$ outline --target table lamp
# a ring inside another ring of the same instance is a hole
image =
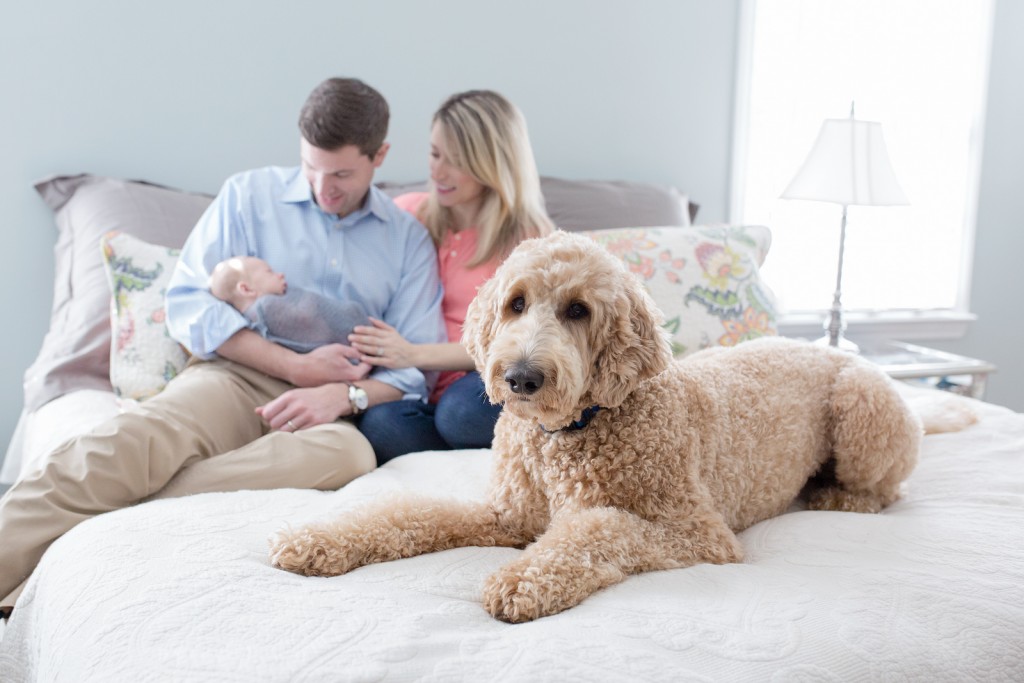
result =
[[[782,194],[781,198],[828,202],[842,205],[842,212],[837,280],[829,318],[826,325],[827,333],[819,342],[856,353],[858,349],[857,345],[843,336],[846,324],[842,317],[841,290],[848,205],[876,206],[905,205],[909,203],[897,180],[888,156],[880,123],[855,119],[852,105],[847,119],[826,119],[823,123],[815,143],[803,165]]]

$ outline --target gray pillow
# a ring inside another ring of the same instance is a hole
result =
[[[212,198],[207,195],[188,193],[144,182],[82,174],[70,176],[53,176],[37,182],[34,187],[55,214],[58,235],[55,250],[54,296],[49,329],[36,359],[25,373],[25,407],[29,412],[71,390],[89,388],[111,390],[109,375],[111,338],[110,309],[111,295],[103,265],[100,238],[108,232],[116,230],[130,234],[147,242],[176,248],[181,246]]]
[[[696,212],[696,205],[690,205],[687,197],[674,188],[647,183],[615,181],[570,180],[542,177],[541,186],[548,213],[555,225],[564,230],[575,231],[630,227],[689,226]]]
[[[675,188],[647,183],[616,181],[570,180],[548,177],[541,177],[541,188],[547,211],[556,226],[567,231],[575,231],[630,227],[686,226],[691,224],[699,207]],[[401,183],[377,183],[380,188],[392,197],[409,192],[425,191],[429,188],[425,182]]]

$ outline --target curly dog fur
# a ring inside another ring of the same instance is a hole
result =
[[[333,521],[280,533],[270,542],[273,565],[308,575],[338,575],[365,564],[468,545],[525,547],[523,554],[485,581],[483,603],[494,617],[516,623],[561,612],[632,573],[710,563],[742,562],[743,550],[734,533],[785,511],[812,478],[825,481],[808,498],[813,509],[876,512],[897,498],[900,484],[914,468],[922,436],[921,425],[883,373],[859,357],[816,345],[775,338],[702,351],[674,363],[657,308],[634,276],[600,246],[585,237],[557,233],[521,244],[479,293],[469,311],[463,340],[480,369],[491,401],[505,405],[494,436],[495,468],[488,500],[476,503],[406,498],[374,504]]]

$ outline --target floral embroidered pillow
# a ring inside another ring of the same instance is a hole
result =
[[[664,315],[666,328],[672,335],[673,354],[680,357],[710,346],[731,346],[746,340],[777,333],[777,311],[773,294],[760,278],[759,267],[763,264],[771,242],[770,229],[762,226],[703,225],[687,227],[629,228],[588,231],[583,233],[600,243],[625,262],[628,268],[639,276]]]
[[[164,294],[179,253],[178,249],[150,244],[128,234],[115,231],[106,234],[101,240],[104,265],[111,291],[111,315],[112,337],[110,353],[110,379],[116,395],[142,401],[156,394],[183,369],[188,359],[188,352],[168,334],[165,322]]]

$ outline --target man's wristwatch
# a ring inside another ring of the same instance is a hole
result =
[[[368,393],[363,389],[353,384],[348,384],[348,396],[352,410],[352,415],[358,415],[367,409],[369,402]]]

